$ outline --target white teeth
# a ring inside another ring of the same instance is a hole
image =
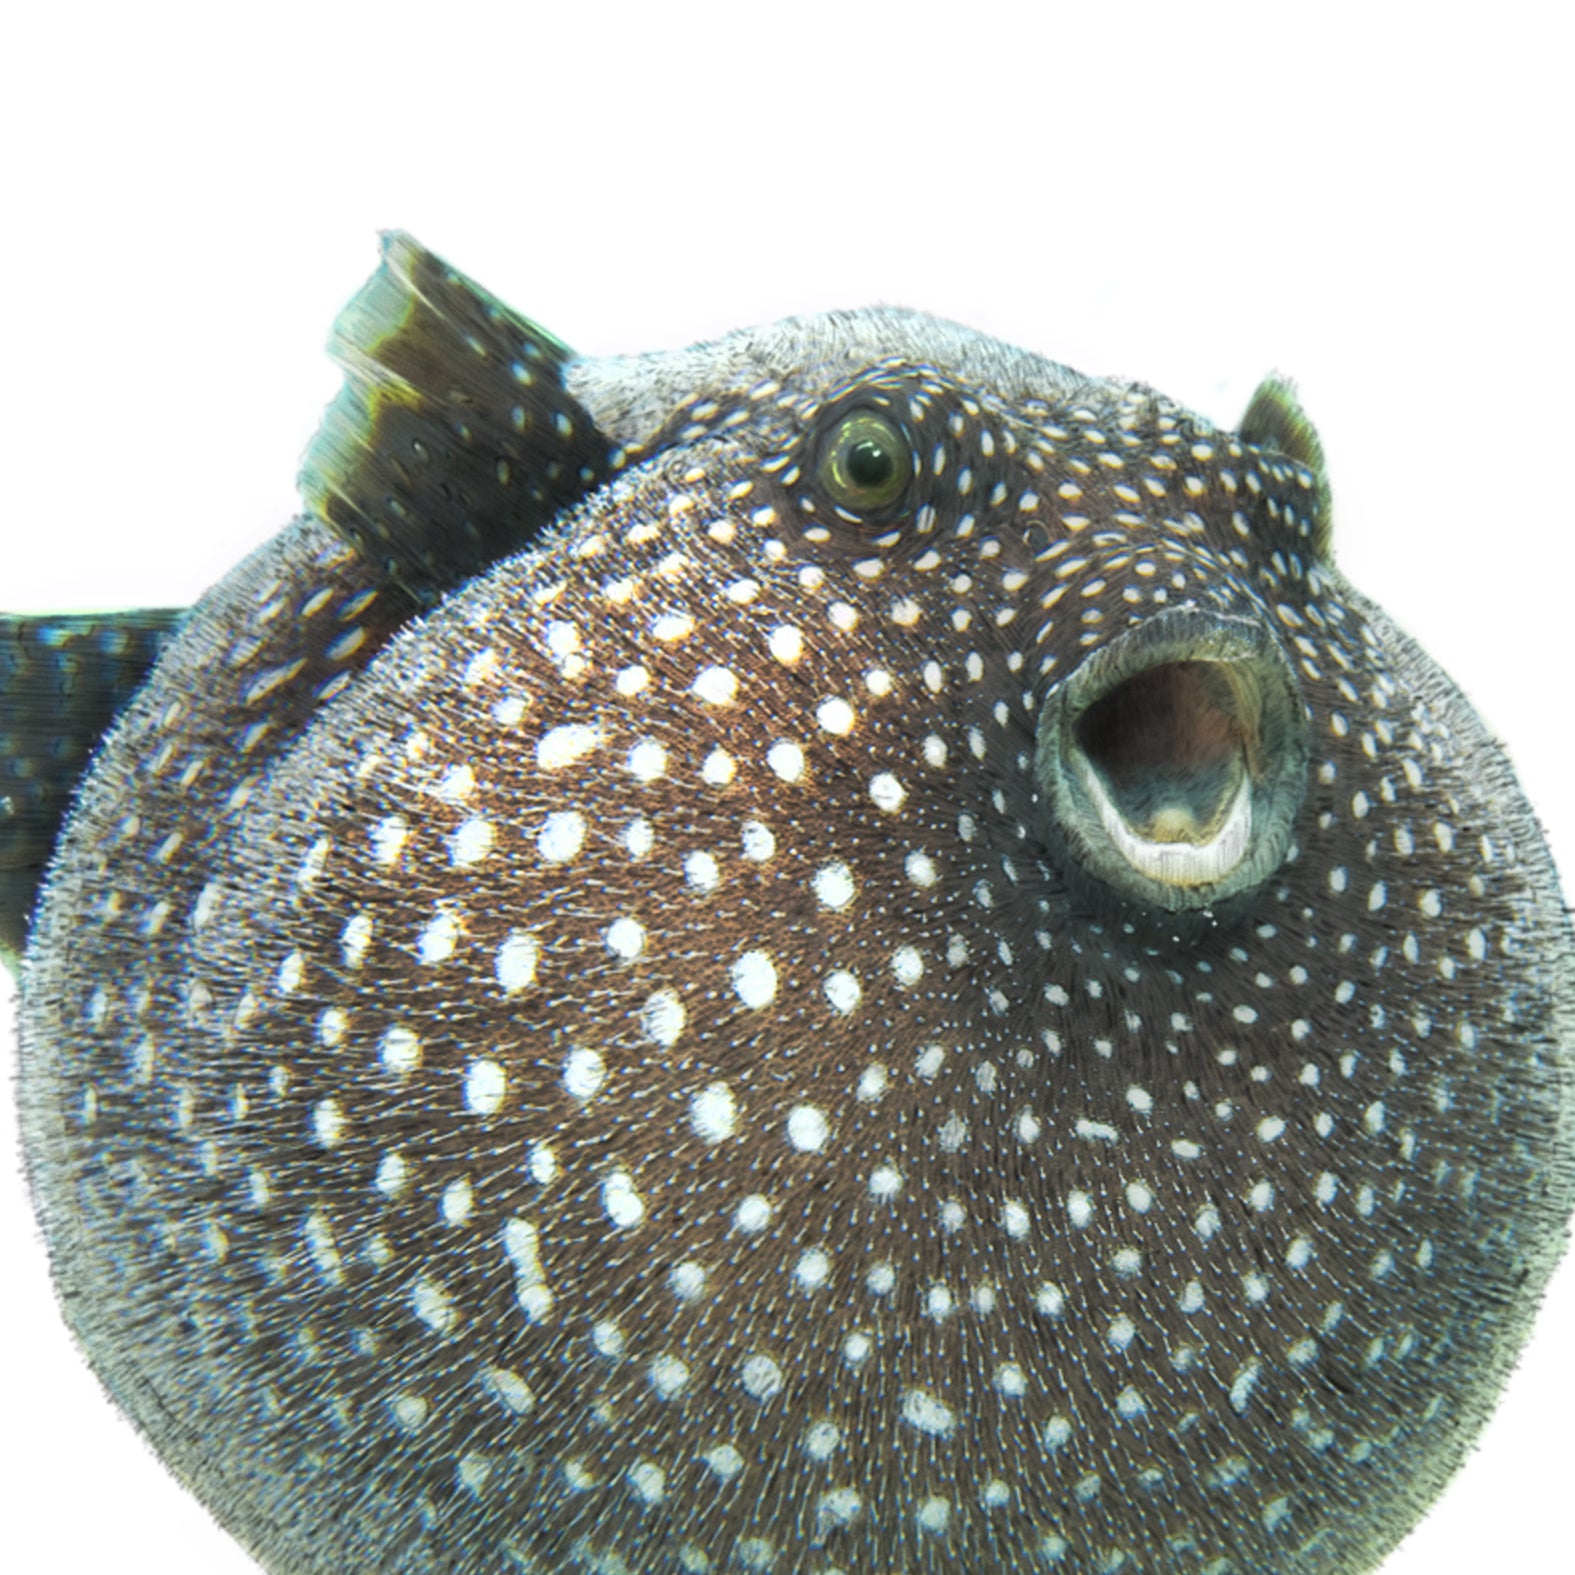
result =
[[[1252,831],[1252,799],[1250,779],[1244,772],[1225,820],[1215,836],[1205,843],[1148,841],[1134,833],[1107,794],[1099,776],[1085,759],[1081,761],[1085,784],[1111,842],[1134,869],[1155,880],[1171,886],[1201,886],[1221,880],[1239,865],[1250,844]]]

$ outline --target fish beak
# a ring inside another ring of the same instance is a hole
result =
[[[1093,654],[1048,700],[1041,714],[1035,770],[1052,815],[1072,854],[1088,871],[1122,894],[1170,911],[1205,907],[1258,884],[1285,859],[1305,787],[1307,735],[1300,689],[1276,640],[1261,622],[1188,608],[1158,613]]]

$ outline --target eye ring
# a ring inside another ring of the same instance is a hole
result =
[[[880,411],[866,406],[844,412],[823,440],[816,469],[818,483],[839,509],[854,515],[881,514],[896,505],[905,495],[916,471],[911,444],[901,427]]]

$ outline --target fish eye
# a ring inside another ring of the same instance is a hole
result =
[[[885,416],[871,409],[860,409],[843,416],[826,437],[817,470],[820,483],[838,506],[853,513],[870,513],[888,508],[902,496],[914,473],[911,448],[903,431]]]

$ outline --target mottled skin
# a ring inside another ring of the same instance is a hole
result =
[[[569,367],[569,387],[623,459],[530,548],[430,600],[310,519],[296,522],[210,593],[112,736],[63,839],[23,971],[23,1098],[34,1182],[67,1312],[98,1371],[181,1477],[272,1572],[1026,1571],[1326,1574],[1370,1569],[1427,1507],[1491,1407],[1561,1245],[1572,1193],[1570,938],[1551,866],[1505,760],[1448,680],[1329,564],[1321,477],[1130,385],[1094,381],[919,316],[874,312],[791,324],[664,360]],[[1170,913],[1127,899],[1073,857],[1034,772],[1040,721],[1084,660],[1159,613],[1187,606],[1271,630],[1304,702],[1308,762],[1289,855],[1267,880],[1211,908]],[[885,398],[921,461],[909,495],[883,520],[841,519],[816,487],[815,452],[842,410]]]

